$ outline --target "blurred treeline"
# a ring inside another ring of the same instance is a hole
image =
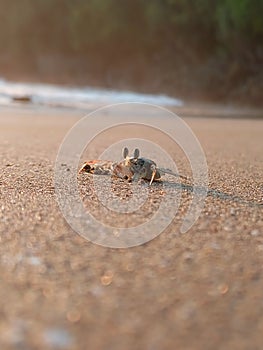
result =
[[[120,88],[132,88],[145,91],[160,91],[197,98],[228,99],[246,99],[253,103],[261,102],[263,49],[263,0],[257,0],[34,0],[0,0],[0,75],[17,79],[43,79],[54,82],[92,84]]]

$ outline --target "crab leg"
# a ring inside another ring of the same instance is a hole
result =
[[[153,165],[151,166],[152,174],[150,182],[150,186],[151,185],[155,177],[157,170],[156,166]]]
[[[188,178],[182,175],[174,173],[174,172],[169,169],[159,168],[158,169],[158,170],[160,173],[172,175],[176,177],[179,177],[183,179],[187,180]]]

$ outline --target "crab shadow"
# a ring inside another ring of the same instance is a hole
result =
[[[157,190],[158,189],[165,187],[168,189],[177,190],[181,190],[198,195],[199,194],[201,195],[206,194],[207,197],[210,197],[224,201],[228,201],[245,205],[251,207],[263,208],[263,202],[258,202],[250,200],[247,200],[239,196],[231,194],[226,193],[213,188],[209,188],[176,182],[172,182],[167,180],[163,180],[159,181],[154,181],[151,186]],[[137,181],[145,186],[150,183],[148,182],[150,181],[142,180]],[[128,181],[124,179],[120,179],[123,184],[131,184],[131,182],[126,183]],[[103,176],[110,176],[107,174],[103,174]],[[113,178],[116,180],[118,178]]]
[[[166,181],[162,181],[162,186],[163,184],[167,188],[176,189],[186,191],[189,193],[191,193],[203,195],[205,192],[207,197],[210,197],[221,200],[226,201],[234,202],[246,205],[250,207],[256,207],[263,208],[263,204],[261,201],[261,203],[253,201],[245,200],[244,198],[234,195],[228,194],[226,193],[213,188],[207,188],[200,186],[195,186],[187,184]],[[160,186],[161,182],[155,182],[155,186]]]

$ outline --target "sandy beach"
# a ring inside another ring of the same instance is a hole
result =
[[[162,234],[144,245],[127,249],[114,249],[99,246],[86,240],[71,229],[61,214],[55,196],[54,181],[54,164],[60,144],[71,127],[84,116],[83,111],[40,107],[3,107],[0,112],[0,155],[1,159],[0,182],[0,274],[1,278],[0,297],[0,349],[113,349],[147,349],[151,350],[182,349],[262,349],[263,309],[262,295],[263,285],[263,208],[262,179],[263,119],[257,118],[248,119],[249,110],[243,115],[220,109],[213,113],[213,109],[181,110],[184,121],[192,128],[205,152],[209,171],[209,190],[204,209],[195,225],[185,234],[179,234],[180,222],[192,196],[190,185],[183,189],[181,202],[177,217]],[[99,217],[105,214],[90,189],[90,177],[86,173],[79,177],[80,192],[85,205]],[[150,215],[158,203],[160,188],[158,184],[153,184],[153,201],[148,201],[138,217],[138,222]],[[191,177],[191,168],[175,152],[180,172]],[[99,144],[93,144],[94,158],[103,151],[106,144],[101,137]],[[117,190],[129,191],[129,184],[120,181],[116,186]],[[166,181],[177,181],[168,177]],[[91,152],[85,156],[93,157]]]

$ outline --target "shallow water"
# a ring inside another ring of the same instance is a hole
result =
[[[129,102],[136,102],[153,104],[165,106],[179,106],[184,105],[182,101],[178,99],[161,94],[157,95],[149,94],[144,94],[128,91],[123,91],[104,89],[100,89],[89,87],[70,87],[48,84],[12,82],[2,79],[0,79],[0,105],[7,105],[17,103],[23,103],[18,101],[14,102],[14,98],[23,98],[27,97],[30,99],[30,103],[41,105],[83,108],[90,107],[91,103],[100,104],[111,103],[109,104]]]

